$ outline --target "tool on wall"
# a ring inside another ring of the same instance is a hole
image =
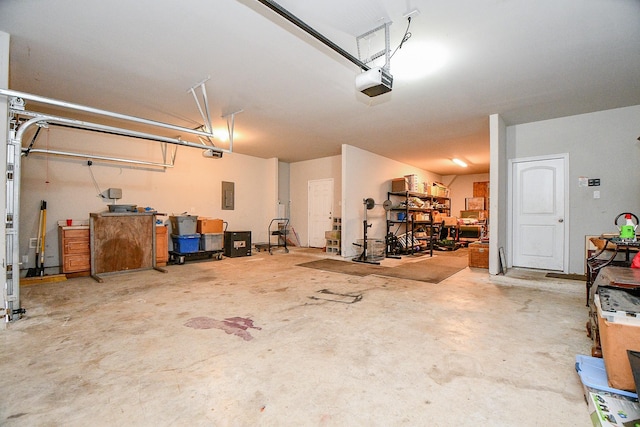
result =
[[[623,212],[617,216],[614,222],[619,230],[619,238],[622,240],[632,241],[636,241],[636,230],[638,226],[638,218],[634,213]],[[618,225],[618,220],[624,216],[625,220],[625,225]]]

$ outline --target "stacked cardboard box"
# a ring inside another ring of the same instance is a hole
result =
[[[469,259],[469,267],[482,268],[489,268],[489,244],[482,242],[475,242],[468,245],[469,250],[468,253]]]
[[[202,217],[198,217],[197,222],[197,233],[223,233],[223,219],[217,219]]]

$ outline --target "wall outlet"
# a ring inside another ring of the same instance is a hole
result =
[[[29,241],[29,248],[36,248],[38,239],[36,238],[30,238]]]
[[[23,255],[22,258],[22,263],[23,265],[27,265],[29,261],[29,256],[27,255]]]

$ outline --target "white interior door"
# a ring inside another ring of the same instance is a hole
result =
[[[333,193],[333,179],[324,179],[320,180],[313,180],[308,182],[308,247],[324,247],[326,243],[324,232],[332,229]]]
[[[513,266],[539,269],[563,271],[565,262],[565,202],[566,198],[565,189],[565,158],[554,158],[550,159],[514,161],[512,171],[512,210],[513,214],[512,243]]]

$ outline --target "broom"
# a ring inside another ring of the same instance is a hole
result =
[[[42,200],[41,203],[39,219],[39,224],[35,258],[35,268],[29,268],[27,272],[26,277],[33,277],[40,276],[44,275],[44,237],[46,230],[46,201]]]
[[[47,202],[43,200],[41,203],[41,208],[42,226],[40,244],[40,267],[39,276],[44,276],[44,271],[45,249],[46,223],[46,216]]]

